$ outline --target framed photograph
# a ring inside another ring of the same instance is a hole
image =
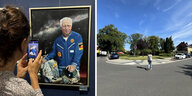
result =
[[[91,6],[68,6],[66,7],[57,7],[35,8],[30,8],[29,11],[29,15],[31,30],[30,35],[33,39],[38,40],[39,46],[39,50],[42,50],[42,54],[44,58],[44,60],[38,75],[40,85],[45,85],[68,86],[84,86],[89,87],[89,74],[90,52],[90,37],[91,31],[90,33],[91,27]]]

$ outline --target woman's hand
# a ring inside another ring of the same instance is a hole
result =
[[[20,78],[25,78],[26,72],[27,74],[28,65],[27,60],[24,59],[27,57],[27,52],[19,61],[19,63],[17,65],[17,77]]]
[[[34,59],[29,59],[28,68],[29,75],[37,75],[38,72],[41,66],[43,57],[40,55],[42,55],[42,51],[41,49],[38,55],[34,61],[32,60]]]
[[[32,60],[34,59],[30,59],[28,65],[28,71],[30,76],[31,82],[32,87],[35,89],[39,89],[40,88],[38,82],[38,78],[37,74],[41,66],[43,57],[40,55],[42,55],[42,51],[41,49],[38,55],[34,61]]]

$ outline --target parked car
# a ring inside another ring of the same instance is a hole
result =
[[[175,59],[182,59],[186,58],[186,55],[183,53],[178,53],[175,55]]]
[[[100,51],[100,55],[106,56],[107,55],[107,51]]]
[[[122,52],[117,52],[117,54],[125,54]]]
[[[185,52],[186,58],[190,58],[192,56],[190,54],[186,53]]]
[[[111,54],[109,58],[110,59],[118,59],[119,57],[119,55],[115,52],[111,52]]]

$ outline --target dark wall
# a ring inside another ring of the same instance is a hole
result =
[[[45,96],[81,96],[94,96],[95,94],[95,0],[0,0],[0,7],[2,7],[5,5],[10,5],[17,6],[23,8],[23,11],[28,18],[29,16],[29,8],[42,7],[51,7],[68,6],[74,6],[87,5],[91,5],[92,9],[91,30],[91,37],[90,44],[91,42],[90,55],[90,72],[89,77],[90,75],[89,81],[90,79],[88,91],[86,92],[80,92],[77,87],[67,87],[49,86],[41,86],[42,91]],[[26,76],[26,78],[29,82],[29,76]]]

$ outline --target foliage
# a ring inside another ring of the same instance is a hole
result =
[[[143,55],[146,55],[152,53],[152,50],[148,49],[144,49],[143,52],[144,52]]]
[[[147,41],[148,45],[148,48],[151,49],[152,53],[155,54],[156,54],[157,51],[158,53],[159,47],[159,37],[157,36],[149,36],[148,39],[148,43]]]
[[[169,37],[167,37],[165,42],[164,43],[164,51],[167,53],[171,53],[175,48],[173,42],[172,37],[167,38]]]
[[[128,54],[117,54],[120,56],[128,56]]]
[[[161,37],[159,41],[160,43],[160,50],[164,50],[165,49],[164,45],[165,47],[165,40],[162,38]]]
[[[139,41],[138,39],[137,45],[137,49],[141,50],[140,51],[140,54],[143,55],[144,55],[144,49],[147,49],[148,45],[147,47],[147,41],[144,39],[140,39]]]
[[[128,36],[127,43],[131,44],[130,45],[130,49],[133,50],[135,45],[137,45],[138,40],[139,40],[143,38],[143,34],[135,33],[136,34],[131,34],[133,35]]]
[[[119,31],[118,30],[113,24],[109,24],[111,25],[106,26],[102,29],[99,29],[99,33],[97,34],[98,46],[102,49],[100,50],[105,50],[110,52],[113,51],[124,51],[122,52],[126,51],[124,49],[124,44],[126,43],[125,41],[127,37],[127,35],[126,34]]]
[[[188,44],[184,42],[180,42],[182,43],[178,44],[176,48],[177,48],[177,51],[187,51]]]
[[[147,36],[149,37],[145,36],[143,38],[143,34],[142,34],[137,33],[133,34],[129,36],[128,35],[128,39],[127,41],[130,45],[131,52],[129,54],[133,55],[134,51],[134,46],[137,45],[137,50],[139,50],[138,52],[136,51],[137,56],[138,54],[143,56],[148,54],[151,53],[154,55],[159,55],[159,53],[169,53],[173,52],[174,48],[175,50],[174,44],[172,38],[173,37],[167,37],[166,39],[160,38],[157,36]]]
[[[138,49],[142,50],[147,48],[147,41],[142,39],[139,39],[137,43],[137,49]]]
[[[170,53],[160,53],[159,56],[165,56],[169,57],[173,55]]]
[[[130,54],[130,51],[126,51],[125,54]]]
[[[140,55],[141,54],[141,50],[136,50],[136,55]]]
[[[165,38],[167,39],[160,38],[159,43],[160,41],[160,50],[162,51],[162,50],[166,53],[170,53],[175,49],[174,44],[172,38],[172,37],[167,38],[169,37]],[[161,53],[162,53],[162,52],[161,52]]]

